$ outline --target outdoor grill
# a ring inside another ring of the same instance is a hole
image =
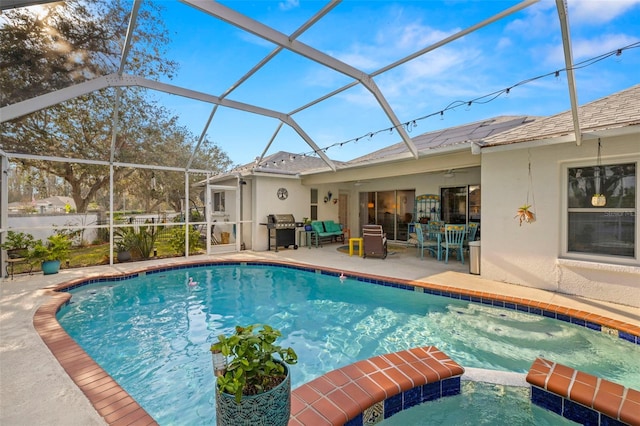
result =
[[[296,241],[296,228],[303,226],[303,224],[295,221],[293,214],[272,214],[268,216],[267,223],[263,224],[267,226],[268,232],[268,250],[271,250],[272,244],[277,253],[279,247],[286,247],[293,246],[294,250],[298,248]]]

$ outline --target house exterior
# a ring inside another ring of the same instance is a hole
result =
[[[582,139],[577,145],[571,112],[545,117],[500,117],[415,136],[413,140],[419,154],[417,159],[400,143],[344,163],[336,162],[336,171],[330,170],[319,157],[294,158],[294,154],[281,152],[211,180],[211,184],[235,186],[242,180],[243,244],[254,251],[268,250],[268,235],[265,223],[269,214],[293,214],[298,222],[304,217],[341,222],[353,236],[359,236],[363,224],[373,222],[382,224],[390,239],[407,241],[406,223],[418,220],[420,215],[416,201],[423,193],[439,196],[440,205],[429,213],[449,223],[480,222],[481,258],[481,277],[489,279],[640,307],[640,281],[637,170],[640,159],[640,86],[634,87],[582,106],[579,110]],[[603,171],[598,186],[610,202],[601,207],[593,207],[589,202],[596,188],[595,170]],[[535,223],[521,223],[515,216],[522,204],[529,204],[536,217]],[[285,189],[288,197],[278,197]],[[598,140],[601,154],[598,160]]]
[[[40,199],[35,199],[30,202],[13,202],[8,204],[8,211],[13,214],[28,213],[42,214],[61,213],[68,213],[76,210],[75,202],[72,197],[56,196]]]
[[[571,113],[567,112],[545,118],[486,139],[482,143],[482,203],[483,221],[481,270],[483,278],[507,282],[640,307],[640,280],[638,208],[640,201],[638,193],[638,165],[640,161],[640,85],[579,107],[579,117],[583,136],[581,146],[576,144]],[[536,222],[519,226],[513,218],[517,208],[526,202],[529,185],[529,163],[531,167],[532,183],[529,201],[536,214]],[[593,171],[598,162],[598,142],[601,148],[601,163],[605,171],[599,192],[603,192],[607,199],[605,206],[595,207],[589,203],[598,186]]]

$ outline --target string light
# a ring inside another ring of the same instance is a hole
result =
[[[403,125],[410,132],[410,123],[413,127],[417,127],[417,122],[423,120],[440,115],[440,120],[444,120],[444,112],[453,110],[466,104],[465,110],[470,110],[472,104],[487,104],[493,101],[502,95],[508,97],[512,89],[553,75],[560,82],[560,72],[565,71],[582,69],[593,65],[610,57],[615,56],[616,61],[619,61],[623,51],[631,49],[640,48],[640,42],[636,42],[631,44],[577,63],[572,68],[566,68],[523,80],[509,87],[469,100],[452,102],[443,109],[436,112],[425,115],[392,127],[370,132],[358,137],[340,142],[338,142],[316,150],[299,154],[303,158],[311,155],[316,156],[321,152],[326,153],[328,149],[336,146],[341,147],[351,142],[356,143],[361,139],[366,138],[370,141],[375,136],[381,133],[388,132],[392,135],[394,130]],[[259,167],[259,159],[257,156],[254,167]],[[292,161],[296,159],[294,155]],[[263,165],[267,166],[266,161]],[[277,165],[275,161],[273,165]]]

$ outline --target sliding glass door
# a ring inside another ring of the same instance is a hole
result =
[[[392,190],[390,191],[368,192],[360,193],[360,227],[365,224],[377,224],[382,225],[383,231],[387,234],[387,238],[391,240],[399,240],[406,241],[408,236],[408,224],[413,221],[413,213],[415,194],[415,190]]]

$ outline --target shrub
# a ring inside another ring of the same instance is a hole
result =
[[[170,245],[174,251],[178,254],[184,255],[186,243],[185,238],[185,226],[174,226],[171,230],[171,234]],[[189,254],[194,254],[198,252],[201,247],[200,244],[200,232],[195,228],[191,227],[189,233]]]

